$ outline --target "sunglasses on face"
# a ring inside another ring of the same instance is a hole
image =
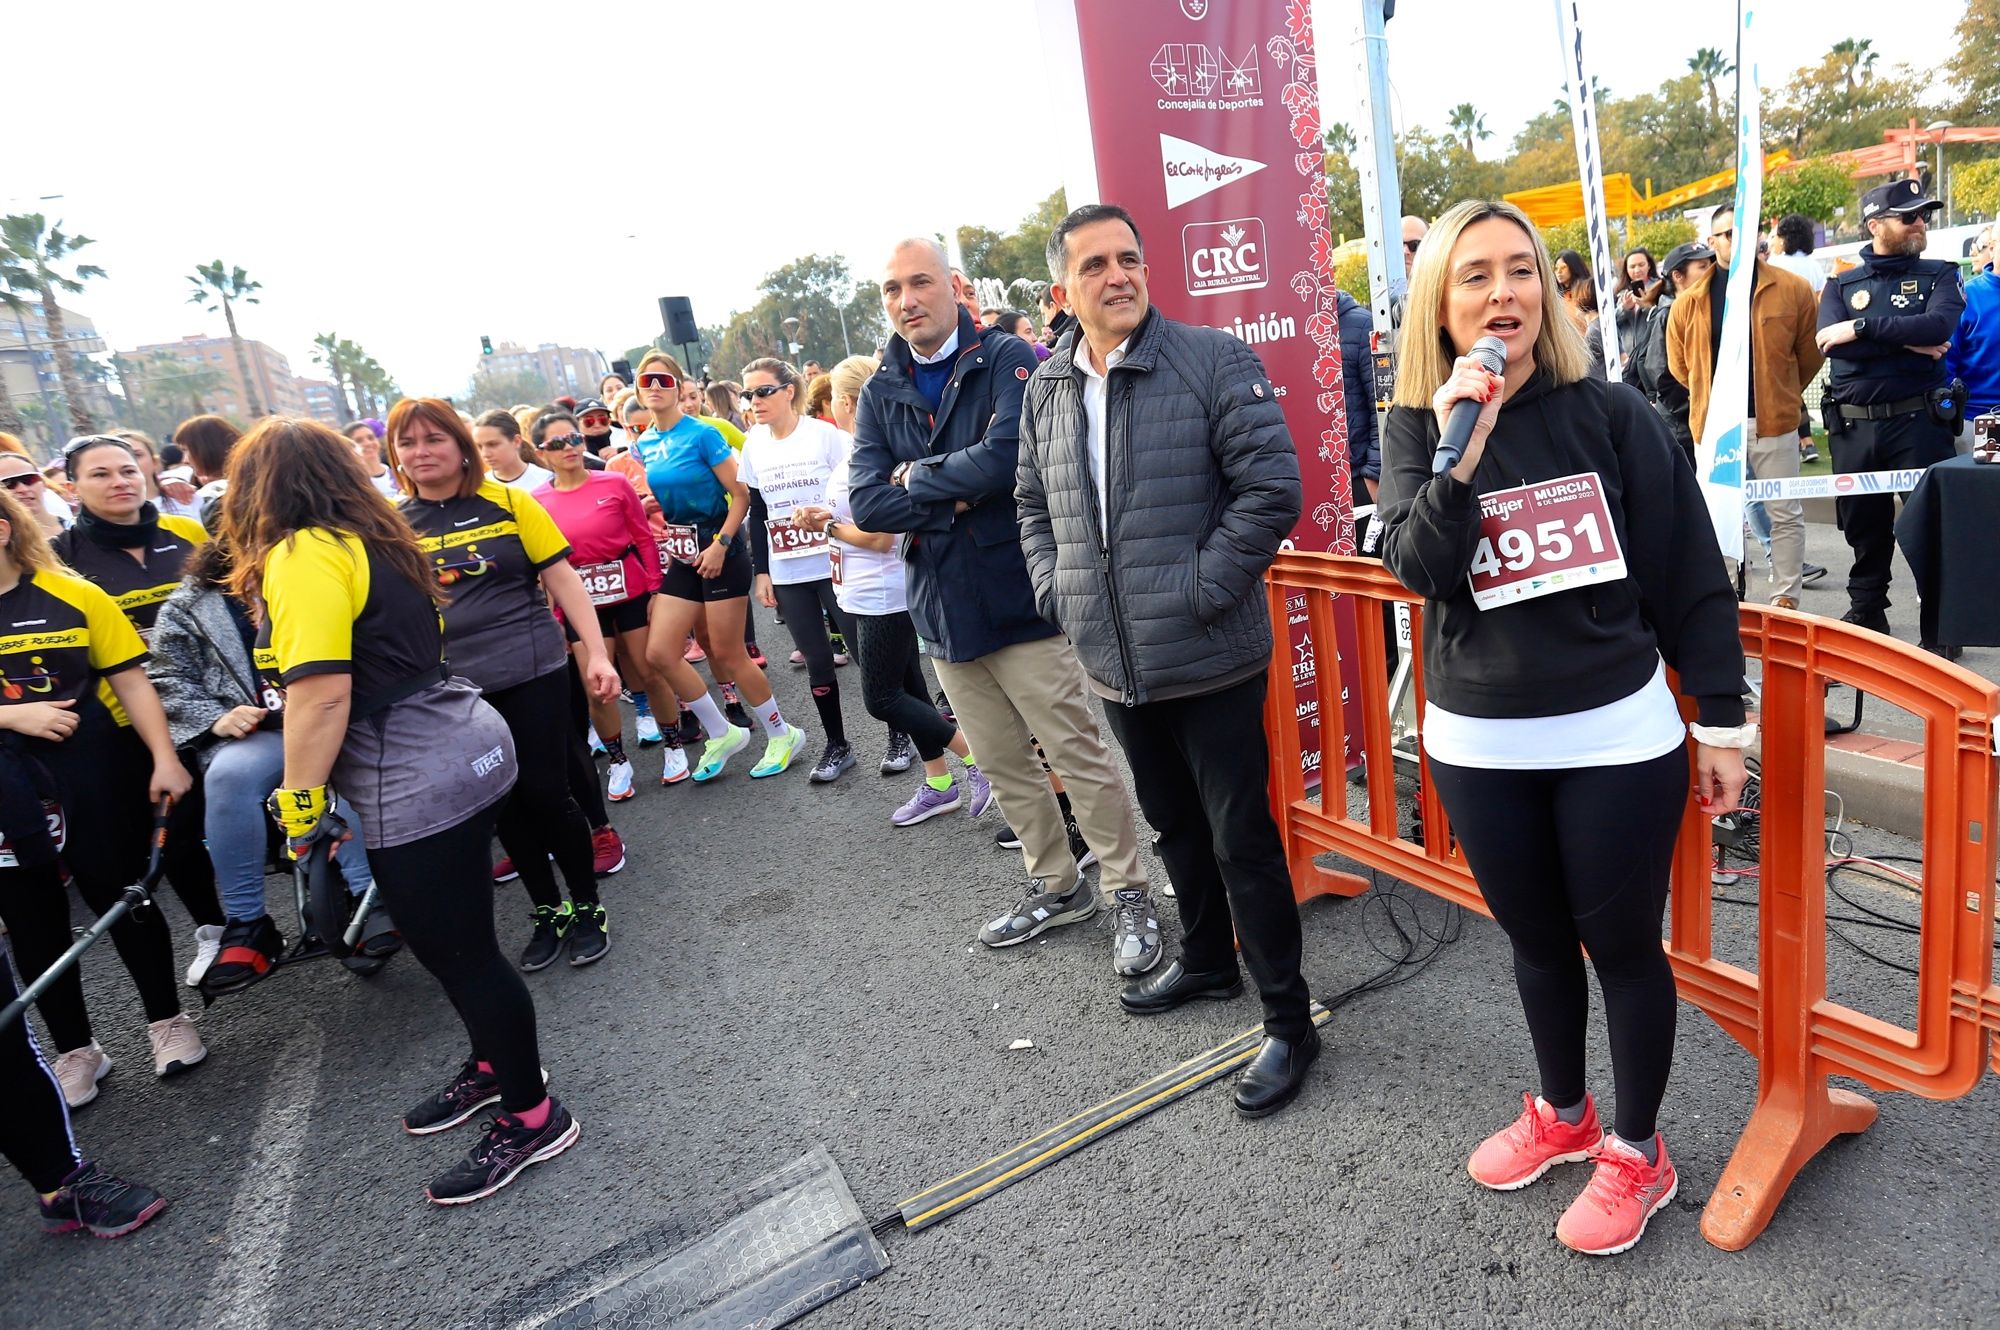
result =
[[[549,439],[538,445],[539,449],[543,451],[560,451],[584,446],[585,441],[580,435],[569,435],[558,438]]]
[[[790,392],[789,386],[783,385],[763,385],[755,388],[745,389],[743,399],[746,403],[754,399],[767,399],[782,392]]]
[[[638,381],[641,388],[650,388],[671,390],[678,387],[678,382],[675,376],[662,372],[647,372],[639,375]]]
[[[579,419],[579,424],[586,427],[595,426],[607,426],[611,423],[609,413],[587,413]]]
[[[1404,240],[1403,246],[1408,254],[1415,254],[1419,249],[1421,244],[1421,240]]]
[[[1727,240],[1733,240],[1733,229],[1727,230],[1715,231],[1711,233],[1712,238]]]
[[[33,484],[43,483],[43,477],[38,473],[30,472],[17,475],[0,478],[0,486],[10,490],[18,489]]]

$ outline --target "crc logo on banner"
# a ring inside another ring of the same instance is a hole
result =
[[[1214,222],[1189,223],[1182,232],[1187,292],[1192,296],[1208,296],[1228,291],[1258,289],[1268,285],[1264,263],[1265,231],[1261,218],[1247,217]]]

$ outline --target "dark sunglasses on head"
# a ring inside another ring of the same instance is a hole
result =
[[[791,388],[787,385],[778,385],[774,384],[745,389],[743,394],[744,400],[759,399],[765,399],[783,392],[789,392]]]
[[[82,452],[97,446],[107,445],[122,448],[135,462],[137,454],[132,444],[125,439],[112,435],[96,434],[73,438],[64,445],[61,455],[66,473],[71,479],[75,478],[76,459]]]
[[[647,372],[639,375],[638,380],[639,386],[646,388],[665,389],[671,390],[678,387],[678,382],[675,376],[662,372]]]
[[[546,440],[537,446],[541,451],[555,451],[566,450],[573,447],[584,447],[585,441],[581,435],[569,435],[558,438]]]
[[[0,478],[0,486],[10,490],[17,489],[30,484],[43,483],[43,478],[38,472],[31,472]]]

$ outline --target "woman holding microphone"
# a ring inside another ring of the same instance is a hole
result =
[[[1507,203],[1469,201],[1449,209],[1430,230],[1413,264],[1406,351],[1384,437],[1382,558],[1404,584],[1425,597],[1423,742],[1429,771],[1490,910],[1507,935],[1541,1080],[1520,1118],[1479,1145],[1467,1165],[1476,1182],[1503,1191],[1529,1185],[1558,1163],[1595,1161],[1594,1177],[1558,1224],[1557,1239],[1581,1253],[1610,1254],[1631,1248],[1678,1187],[1656,1120],[1670,1070],[1676,1019],[1675,983],[1660,941],[1672,852],[1690,788],[1687,737],[1666,669],[1696,705],[1694,788],[1707,815],[1735,809],[1744,781],[1743,664],[1735,605],[1701,493],[1658,416],[1634,389],[1587,378],[1588,353],[1564,306],[1549,254],[1526,217]],[[1605,1135],[1585,1085],[1586,951],[1604,992],[1616,1094],[1615,1133]],[[1458,410],[1478,411],[1461,459],[1434,459],[1444,426]],[[1504,371],[1493,375],[1472,359],[1474,344],[1490,337],[1504,345]]]

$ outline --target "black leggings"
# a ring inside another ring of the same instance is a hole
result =
[[[37,754],[56,777],[68,830],[63,856],[80,897],[93,913],[103,915],[144,872],[151,821],[148,799],[151,758],[135,736],[115,729],[107,719],[85,721],[67,742],[40,748]],[[0,869],[0,915],[11,931],[19,968],[32,982],[71,945],[70,902],[56,867]],[[110,938],[139,993],[148,1022],[163,1020],[181,1012],[171,935],[160,910],[154,907],[135,920],[129,913],[110,929]],[[58,1053],[89,1045],[93,1035],[82,992],[80,965],[71,967],[37,1002]]]
[[[825,620],[830,617],[835,631],[847,634],[849,626],[846,614],[838,607],[830,578],[808,582],[774,586],[778,610],[795,645],[804,656],[813,699],[829,743],[846,743],[846,737],[831,645]]]
[[[939,713],[930,696],[921,664],[917,632],[906,610],[887,615],[850,615],[855,632],[852,641],[861,669],[864,703],[869,714],[897,732],[909,734],[926,763],[942,757],[957,728]]]
[[[38,1193],[53,1192],[82,1162],[71,1135],[66,1105],[59,1086],[24,1018],[0,1027],[0,1099],[7,1103],[6,1127],[0,1130],[0,1151]],[[0,943],[0,1007],[12,1001],[19,991],[4,945]]]
[[[582,811],[588,825],[593,831],[610,823],[586,737],[591,724],[587,698],[579,671],[573,657],[567,666],[568,678],[570,737],[566,755],[567,777],[570,794]]]
[[[1691,784],[1687,753],[1679,748],[1659,758],[1625,765],[1549,770],[1477,770],[1429,761],[1433,781],[1487,904],[1512,943],[1515,976],[1535,1049],[1543,1099],[1562,1108],[1584,1099],[1588,997],[1582,948],[1586,948],[1604,994],[1616,1095],[1615,1130],[1630,1142],[1651,1140],[1671,1068],[1677,1017],[1675,982],[1662,943],[1662,915],[1668,899],[1672,851]]]
[[[224,925],[226,918],[219,899],[214,868],[205,844],[205,801],[203,769],[197,760],[183,762],[193,781],[190,791],[177,802],[169,814],[168,837],[163,852],[163,870],[165,879],[196,925]],[[143,743],[128,730],[124,733],[143,750]],[[151,757],[146,753],[145,762],[150,779]]]
[[[494,929],[493,890],[487,846],[494,832],[496,810],[489,808],[457,825],[414,842],[368,851],[369,862],[385,903],[413,956],[438,980],[468,1031],[474,1058],[492,1065],[500,1082],[503,1107],[512,1114],[532,1109],[545,1098],[533,1001],[518,971],[502,956]]]
[[[566,666],[524,683],[484,694],[485,700],[503,717],[514,739],[518,775],[514,787],[501,806],[497,833],[534,905],[558,908],[563,901],[548,860],[552,853],[576,905],[594,905],[598,902],[590,828],[571,793],[567,753],[574,738],[566,715]]]

